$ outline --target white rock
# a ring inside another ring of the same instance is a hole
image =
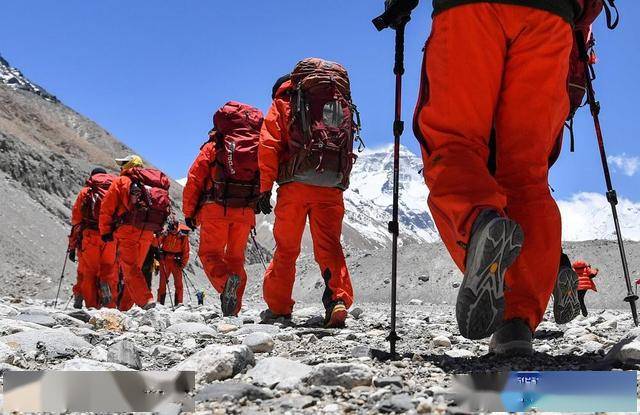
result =
[[[195,339],[190,337],[184,340],[182,344],[182,347],[187,350],[194,349],[197,347],[197,343]]]
[[[143,325],[143,326],[138,327],[138,332],[143,333],[149,334],[150,333],[154,333],[156,330],[152,327],[147,325]]]
[[[409,305],[422,305],[423,303],[423,301],[418,299],[412,299],[409,301]]]
[[[101,346],[97,346],[93,348],[90,354],[91,359],[102,362],[106,362],[108,358],[108,353],[106,349]]]
[[[172,325],[180,323],[191,322],[196,323],[200,323],[205,324],[205,319],[201,314],[192,312],[185,310],[176,310],[169,315],[170,324]]]
[[[24,321],[20,321],[12,319],[0,319],[0,335],[8,335],[30,330],[40,330],[44,328],[43,326],[37,324]]]
[[[213,344],[207,347],[191,356],[182,362],[174,366],[172,370],[177,370],[196,371],[196,382],[209,382],[231,378],[242,371],[248,365],[252,365],[255,363],[253,354],[249,348],[243,345],[235,346],[222,346]]]
[[[462,349],[453,349],[445,351],[445,354],[453,358],[470,358],[475,357],[474,353],[468,350]]]
[[[433,339],[433,343],[434,347],[445,347],[449,348],[452,344],[450,339],[444,336],[440,335]]]
[[[310,374],[312,367],[308,365],[292,360],[281,357],[268,357],[257,362],[256,366],[248,371],[247,375],[253,378],[254,382],[266,385],[270,387],[276,386],[282,389],[292,389],[296,387],[304,377]]]
[[[373,373],[368,365],[357,363],[323,363],[314,367],[309,375],[305,380],[309,385],[319,385],[342,386],[349,389],[358,386],[371,386],[373,378]]]
[[[266,333],[257,332],[249,334],[245,337],[242,343],[247,346],[255,353],[268,353],[272,351],[274,347],[274,342],[273,338],[270,334]]]
[[[138,370],[142,368],[142,362],[138,350],[137,350],[133,341],[128,339],[125,339],[114,344],[108,348],[107,361],[127,366]]]
[[[233,332],[231,331],[236,331],[238,328],[238,326],[231,324],[230,324],[222,322],[218,323],[216,328],[219,333],[224,333],[222,334]]]
[[[173,333],[185,335],[206,336],[216,336],[216,330],[206,324],[193,322],[184,322],[171,325],[166,330]]]
[[[110,331],[122,331],[124,328],[123,322],[124,322],[125,315],[117,309],[102,309],[91,312],[91,318],[88,322],[96,329],[104,329]]]

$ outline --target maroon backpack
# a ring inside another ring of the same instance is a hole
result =
[[[171,202],[168,191],[170,186],[170,181],[164,173],[156,169],[136,167],[124,170],[121,174],[130,178],[132,182],[130,193],[130,198],[131,210],[127,213],[123,219],[123,223],[129,224],[139,228],[156,232],[162,229],[166,220],[170,214],[171,210]]]
[[[112,182],[117,177],[110,174],[104,174],[100,173],[92,176],[86,181],[85,186],[89,189],[83,202],[82,209],[84,226],[91,229],[98,229],[99,215],[102,201],[108,190]]]
[[[353,151],[354,139],[364,146],[359,136],[360,122],[356,106],[352,103],[349,78],[346,69],[340,64],[316,58],[307,58],[298,63],[291,74],[292,90],[290,94],[291,117],[288,129],[288,148],[284,163],[281,163],[278,182],[282,184],[293,181],[297,181],[324,187],[336,187],[346,191],[349,185],[349,178],[353,164],[357,158]]]
[[[263,113],[255,107],[230,100],[213,115],[214,130],[210,137],[215,142],[216,155],[213,182],[213,200],[218,204],[231,207],[254,207],[260,194],[259,183],[258,150],[260,131],[263,121]]]

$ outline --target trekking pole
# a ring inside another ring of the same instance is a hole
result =
[[[250,234],[259,257],[265,271],[267,270],[267,266],[261,250],[256,240],[256,233],[255,228],[252,228],[251,232]]]
[[[638,326],[638,319],[636,303],[639,297],[633,291],[620,225],[616,206],[618,203],[617,194],[613,187],[603,140],[603,136],[599,119],[600,108],[600,103],[596,99],[592,81],[595,79],[595,73],[591,63],[586,41],[582,31],[576,31],[575,34],[580,56],[585,63],[586,81],[586,92],[587,100],[593,120],[607,189],[606,197],[611,207],[617,239],[627,291],[624,301],[629,303],[633,319],[635,326]]]
[[[69,298],[65,305],[64,310],[67,310],[69,304],[71,300],[74,296],[73,293]]]
[[[190,305],[192,302],[192,298],[188,283],[184,285],[186,285],[186,288],[189,298]],[[187,279],[186,274],[184,271],[184,269],[182,269],[182,275],[184,280],[186,281]],[[175,282],[175,278],[174,276],[174,280]]]
[[[393,71],[395,75],[395,106],[393,127],[394,141],[393,157],[394,161],[393,170],[393,196],[392,219],[387,228],[392,235],[391,293],[391,311],[390,332],[386,339],[390,344],[390,352],[392,359],[396,354],[396,343],[400,338],[396,331],[397,274],[397,263],[399,227],[398,217],[399,211],[399,167],[400,139],[404,129],[404,124],[402,120],[402,79],[404,72],[404,37],[406,24],[410,21],[412,11],[418,4],[418,0],[386,0],[384,13],[373,20],[374,25],[379,32],[388,27],[395,30],[395,61]]]
[[[171,290],[170,289],[169,280],[169,276],[167,272],[163,262],[159,260],[159,262],[166,277],[165,285],[166,289],[166,292],[169,296],[170,303],[172,308],[174,307]],[[162,276],[160,278],[162,281]]]
[[[62,270],[57,291],[56,297],[54,303],[54,308],[58,307],[57,306],[57,302],[59,297],[61,286],[63,280],[66,267],[68,258],[68,250],[65,255],[65,259],[64,261]]]

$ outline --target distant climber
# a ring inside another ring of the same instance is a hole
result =
[[[77,281],[73,288],[75,298],[74,307],[81,308],[83,299],[87,308],[115,307],[118,280],[116,260],[116,247],[113,241],[102,241],[98,229],[98,224],[102,201],[109,187],[116,176],[107,173],[104,168],[98,167],[93,170],[77,197],[72,209],[71,223],[73,228],[69,242],[69,259],[73,261],[78,260]]]
[[[190,251],[189,236],[190,229],[176,220],[168,222],[167,229],[159,234],[156,240],[156,248],[159,261],[160,277],[159,285],[157,295],[157,301],[161,304],[165,305],[166,290],[169,277],[173,275],[174,287],[175,289],[173,302],[176,306],[183,303],[183,268],[188,264]]]
[[[578,276],[578,297],[582,314],[585,318],[588,314],[584,299],[588,290],[598,291],[593,280],[597,275],[599,271],[597,268],[593,268],[590,264],[582,260],[578,260],[573,263],[573,268]]]
[[[186,224],[192,229],[200,228],[200,242],[198,254],[209,281],[220,295],[223,316],[236,316],[240,310],[247,279],[244,267],[245,251],[251,229],[255,227],[255,209],[259,194],[258,148],[259,132],[264,119],[260,110],[249,105],[231,101],[215,112],[213,119],[214,127],[209,133],[209,140],[201,147],[198,155],[190,168],[183,193],[183,210]]]
[[[300,252],[301,239],[308,217],[314,248],[314,255],[326,286],[322,298],[325,309],[325,327],[344,327],[348,308],[353,304],[353,290],[340,239],[344,214],[343,192],[348,188],[351,169],[356,157],[353,152],[354,140],[359,140],[359,119],[352,102],[348,73],[342,65],[316,58],[308,58],[299,62],[289,76],[281,77],[273,88],[273,100],[260,134],[259,159],[261,179],[258,211],[268,215],[272,209],[270,201],[274,182],[278,183],[273,234],[276,242],[275,254],[264,275],[263,296],[269,308],[261,314],[264,322],[290,318],[294,304],[292,293],[296,272],[296,260]]]
[[[456,316],[461,335],[471,340],[492,336],[489,350],[500,355],[533,353],[532,335],[543,316],[558,275],[561,234],[560,212],[548,189],[548,163],[568,112],[567,79],[569,56],[573,44],[572,23],[581,13],[579,3],[574,0],[485,1],[481,0],[455,1],[435,0],[430,39],[425,48],[420,91],[414,118],[414,132],[422,148],[425,180],[430,190],[428,204],[443,241],[456,264],[464,273],[456,304]],[[492,127],[495,131],[495,175],[488,168]]]
[[[168,177],[158,170],[144,167],[142,160],[137,154],[115,160],[121,167],[121,175],[113,181],[103,200],[100,214],[99,227],[102,240],[106,242],[117,240],[117,258],[123,275],[124,291],[118,307],[122,310],[127,310],[135,304],[145,309],[154,307],[155,303],[142,271],[142,266],[154,236],[154,232],[161,230],[170,212],[170,200],[168,192],[170,184]]]

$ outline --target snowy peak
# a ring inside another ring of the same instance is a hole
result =
[[[393,180],[393,146],[388,146],[383,148],[363,151],[352,169],[350,189],[345,192],[345,223],[358,231],[364,236],[382,245],[386,245],[392,240],[386,228],[392,214]],[[401,145],[400,154],[400,175],[399,188],[400,198],[399,203],[400,211],[399,215],[401,240],[411,240],[419,242],[433,242],[439,239],[426,203],[428,191],[420,172],[423,166],[421,158]]]
[[[41,87],[30,81],[17,69],[11,66],[7,60],[5,60],[0,54],[0,84],[6,85],[15,90],[24,90],[38,95],[48,101],[55,102],[59,102],[59,100],[53,95],[49,93]]]

